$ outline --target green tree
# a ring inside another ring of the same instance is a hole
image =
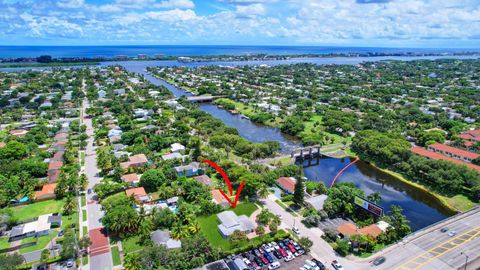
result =
[[[141,258],[139,253],[128,253],[124,258],[123,267],[124,265],[125,270],[140,270],[142,269]]]
[[[45,263],[48,259],[50,256],[50,250],[48,249],[43,249],[41,253],[40,260],[40,262]]]
[[[307,237],[301,237],[298,242],[299,245],[304,248],[306,252],[309,252],[311,247],[313,246],[313,242]]]
[[[265,227],[261,225],[260,225],[256,227],[255,232],[256,234],[260,236],[264,234],[265,232]]]
[[[303,205],[304,201],[305,191],[305,187],[303,178],[298,178],[294,188],[293,201],[296,205]]]
[[[24,260],[23,256],[18,253],[13,253],[15,254],[0,254],[0,270],[16,270],[18,266],[22,264],[24,261]]]
[[[166,178],[162,171],[157,169],[149,169],[141,176],[140,180],[139,185],[143,187],[148,191],[157,191],[157,190],[162,184],[166,183]]]

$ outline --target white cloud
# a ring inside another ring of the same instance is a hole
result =
[[[57,4],[59,7],[66,8],[78,8],[82,7],[85,3],[84,4],[84,0],[62,0],[57,3]]]
[[[266,10],[263,4],[257,3],[256,4],[246,5],[240,5],[236,6],[236,13],[241,16],[247,16],[261,15],[265,15],[266,11]]]
[[[166,1],[162,1],[159,3],[154,5],[155,8],[173,8],[188,9],[192,9],[195,7],[194,3],[190,0],[164,0]]]

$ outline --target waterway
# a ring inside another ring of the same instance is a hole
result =
[[[394,204],[403,207],[405,216],[410,220],[413,230],[418,230],[454,214],[444,206],[432,195],[409,185],[367,163],[360,161],[346,170],[336,181],[341,182],[353,182],[368,195],[374,192],[380,192],[382,199],[380,204],[387,211]],[[356,64],[367,61],[400,60],[407,61],[421,59],[442,59],[451,57],[433,56],[431,57],[364,57],[306,58],[275,61],[210,62],[202,62],[182,63],[175,61],[141,61],[103,62],[101,66],[116,65],[122,65],[129,71],[139,73],[154,84],[163,86],[170,90],[176,97],[192,95],[186,91],[148,74],[146,68],[150,66],[184,66],[193,67],[207,65],[220,65],[227,66],[267,64],[271,66],[283,64],[308,63],[321,64]],[[292,150],[301,146],[300,142],[282,133],[279,129],[256,124],[250,121],[211,104],[201,103],[198,108],[219,119],[227,125],[236,128],[240,135],[254,142],[262,142],[268,140],[274,140],[279,142],[282,148],[281,152],[288,153]],[[350,162],[349,158],[343,159],[323,158],[315,165],[304,168],[305,176],[310,180],[323,182],[328,186],[336,174],[340,170]],[[459,56],[455,59],[476,59],[479,57]],[[8,70],[22,70],[22,68],[17,68]],[[46,69],[42,67],[32,69]]]
[[[432,195],[405,183],[367,163],[360,161],[347,169],[336,181],[341,182],[353,182],[364,191],[366,195],[376,192],[380,193],[382,198],[380,204],[387,212],[392,205],[398,205],[402,207],[404,213],[409,220],[413,230],[418,230],[455,214],[444,206]],[[301,146],[300,142],[282,133],[279,129],[256,124],[247,119],[242,118],[212,104],[206,103],[200,103],[199,108],[204,111],[219,119],[227,125],[236,128],[241,136],[255,142],[261,142],[267,140],[274,140],[279,142],[284,153]],[[321,158],[314,166],[305,166],[304,171],[306,177],[313,181],[322,181],[328,186],[337,173],[350,162],[350,159]],[[146,70],[145,62],[129,62],[115,63],[123,65],[127,70],[142,74],[151,82],[156,85],[161,85],[167,88],[177,97],[184,95],[191,97],[191,93],[150,75]],[[191,67],[208,64],[217,65],[231,65],[262,64],[275,65],[307,60],[302,59],[298,60],[278,61],[268,61],[268,63],[251,62],[240,62],[180,63]],[[335,64],[355,64],[365,61],[365,59],[337,58],[331,58]],[[179,65],[177,61],[151,61],[152,66],[166,66]],[[328,64],[325,58],[319,59],[309,59],[318,64]]]

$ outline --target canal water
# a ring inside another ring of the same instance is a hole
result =
[[[398,205],[403,208],[403,212],[410,221],[413,230],[418,230],[454,214],[449,209],[444,207],[436,198],[397,179],[364,162],[360,161],[351,166],[338,178],[336,182],[353,182],[368,195],[374,192],[380,193],[382,198],[380,205],[387,211],[391,205]],[[453,57],[395,57],[341,58],[308,58],[273,61],[210,62],[181,63],[176,61],[140,61],[104,62],[101,66],[116,65],[122,65],[129,71],[139,73],[155,85],[162,85],[171,91],[177,97],[184,96],[191,96],[191,94],[184,90],[152,76],[145,69],[150,66],[184,66],[193,67],[207,65],[221,65],[225,66],[266,64],[272,66],[282,64],[307,63],[322,64],[356,64],[367,61],[378,61],[390,59],[407,61],[421,59],[432,59],[451,58]],[[268,140],[274,140],[279,142],[282,148],[281,152],[288,153],[292,150],[301,146],[300,142],[282,133],[279,129],[256,124],[250,121],[211,104],[202,103],[198,105],[201,110],[209,113],[229,126],[234,127],[238,130],[240,135],[254,142],[262,142]],[[348,159],[322,158],[313,162],[315,165],[304,163],[304,170],[305,176],[312,181],[322,181],[328,186],[339,171],[351,161]],[[456,57],[456,59],[470,59],[479,57]],[[0,69],[4,71],[25,69],[23,68],[13,68],[11,69]],[[46,68],[33,68],[37,70]]]
[[[383,200],[379,203],[387,212],[391,205],[399,205],[408,219],[413,230],[418,230],[453,215],[452,211],[445,207],[433,196],[421,190],[415,188],[403,182],[367,163],[360,161],[345,170],[343,174],[338,178],[336,182],[353,182],[368,195],[374,192],[380,193]],[[288,153],[292,150],[301,146],[300,142],[282,133],[279,129],[256,124],[247,119],[242,118],[212,104],[206,103],[199,103],[200,109],[209,113],[229,126],[234,127],[238,130],[240,135],[254,142],[262,142],[266,140],[275,140],[281,144],[283,153]],[[155,77],[146,72],[146,66],[171,66],[180,65],[193,67],[206,64],[229,65],[262,64],[258,62],[248,62],[188,63],[179,63],[175,61],[162,61],[140,62],[130,62],[115,63],[123,65],[128,71],[136,72],[142,74],[151,82],[156,85],[162,85],[171,91],[177,97],[184,96],[191,96],[192,94],[184,90]],[[309,164],[305,161],[304,168],[305,177],[313,181],[322,181],[328,186],[339,171],[349,163],[350,159],[321,158]],[[365,59],[344,59],[332,58],[328,63],[323,57],[312,62],[319,64],[331,64],[331,60],[336,60],[334,64],[356,64]],[[293,59],[288,61],[268,61],[269,65],[292,63]]]

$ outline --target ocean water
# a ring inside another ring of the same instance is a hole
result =
[[[238,55],[257,54],[261,53],[275,55],[314,54],[343,53],[365,53],[369,52],[396,53],[412,52],[419,53],[441,53],[464,52],[480,52],[480,48],[464,49],[451,49],[443,48],[439,49],[429,48],[395,48],[373,47],[339,47],[317,46],[261,46],[207,45],[203,46],[197,45],[161,45],[151,46],[143,45],[141,46],[0,46],[0,58],[36,57],[42,55],[50,55],[53,57],[94,57],[98,56],[111,57],[118,55],[126,55],[130,57],[140,54],[145,54],[151,56],[158,54],[162,54],[168,56],[195,56],[226,55]]]

